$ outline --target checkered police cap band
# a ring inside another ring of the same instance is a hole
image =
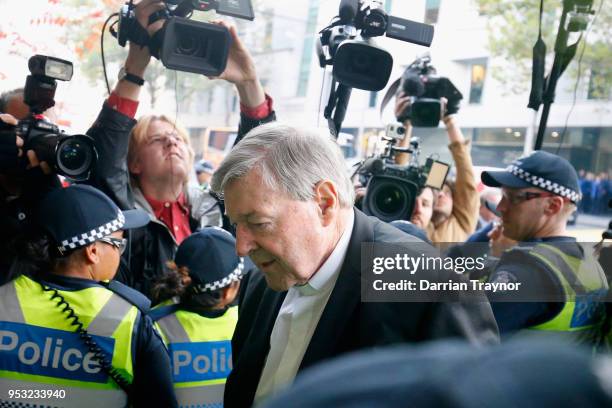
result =
[[[121,229],[125,223],[125,216],[120,211],[115,219],[90,231],[61,241],[61,245],[57,247],[58,251],[63,255],[65,252],[88,245],[112,233]]]
[[[235,281],[241,280],[243,276],[244,264],[243,258],[240,258],[240,262],[237,266],[229,275],[222,279],[217,281],[205,284],[198,285],[194,285],[193,289],[195,293],[201,293],[214,291],[225,287]]]
[[[543,189],[552,193],[568,199],[575,204],[581,200],[582,194],[559,184],[535,175],[534,175],[515,165],[511,165],[506,169],[515,176],[529,183],[538,188]]]

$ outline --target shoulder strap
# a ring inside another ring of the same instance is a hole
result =
[[[171,305],[159,306],[152,309],[148,314],[148,315],[154,322],[158,321],[164,317],[175,312],[179,309],[178,305],[174,304]]]
[[[136,290],[125,285],[124,284],[114,280],[112,280],[107,284],[105,285],[108,289],[120,296],[122,298],[138,308],[142,313],[148,313],[150,309],[151,301],[144,295]]]
[[[401,77],[397,79],[389,86],[389,87],[381,103],[380,112],[380,117],[382,117],[383,112],[385,108],[392,98],[394,97],[401,82]]]
[[[557,275],[565,280],[575,292],[578,295],[586,294],[587,291],[574,270],[572,268],[566,261],[556,248],[547,244],[538,244],[532,248],[530,252],[536,256],[539,256],[555,273]]]

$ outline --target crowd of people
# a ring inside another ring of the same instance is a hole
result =
[[[566,159],[541,150],[513,161],[506,170],[483,172],[481,181],[488,187],[479,194],[468,141],[462,134],[456,109],[442,114],[456,171],[440,190],[422,187],[410,219],[387,223],[364,214],[356,205],[356,192],[340,149],[329,133],[276,122],[272,97],[264,92],[251,56],[233,26],[218,21],[232,36],[227,66],[219,78],[234,85],[241,102],[236,144],[216,169],[206,161],[195,162],[187,131],[163,113],[135,118],[144,74],[152,57],[147,47],[131,44],[120,77],[88,132],[100,156],[88,180],[63,186],[52,167],[24,147],[15,125],[29,114],[21,90],[5,92],[0,99],[0,224],[5,233],[0,252],[0,406],[158,406],[163,407],[222,406],[398,406],[411,397],[415,406],[492,406],[511,397],[518,404],[601,406],[612,403],[609,349],[612,333],[607,305],[610,278],[593,253],[567,234],[566,223],[573,212],[584,203],[587,189],[598,198],[605,183],[586,185]],[[447,256],[486,256],[486,268],[477,275],[439,268],[427,271],[427,279],[437,283],[478,281],[492,284],[513,283],[524,287],[517,292],[479,290],[451,301],[363,301],[364,244],[398,247],[406,257],[440,256],[439,243],[453,243]],[[139,23],[152,37],[163,23],[149,17],[165,6],[159,0],[141,0],[134,12]],[[396,115],[410,103],[410,95],[396,96]],[[569,364],[576,372],[556,378],[554,372]],[[512,389],[508,394],[493,385],[496,379]],[[411,137],[410,119],[403,123],[407,130],[404,145]],[[528,380],[540,372],[537,388]],[[39,398],[40,390],[51,390],[50,397]],[[404,165],[408,157],[397,155],[397,162]],[[195,169],[198,184],[189,183]]]
[[[583,197],[579,209],[580,212],[587,214],[601,215],[610,213],[609,203],[612,198],[612,182],[608,173],[602,172],[595,174],[581,169],[578,173],[581,192]]]

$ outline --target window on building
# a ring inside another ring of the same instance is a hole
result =
[[[318,18],[319,4],[318,0],[310,0],[306,25],[306,29],[302,52],[302,56],[300,66],[297,93],[298,98],[306,96],[310,71],[314,45],[316,26]]]
[[[266,14],[266,19],[264,32],[263,47],[264,50],[272,50],[272,41],[274,28],[273,24],[274,18],[274,9],[269,9]]]
[[[212,110],[213,100],[213,92],[212,90],[208,90],[207,93],[208,94],[206,106],[207,106],[207,111],[209,114]]]
[[[385,3],[384,8],[387,13],[391,13],[392,4],[392,0],[386,0]]]
[[[372,91],[371,93],[370,91],[369,102],[368,106],[371,108],[372,108],[376,107],[377,99],[378,92]]]
[[[606,100],[611,98],[610,86],[606,83],[606,79],[600,69],[596,68],[591,68],[589,80],[588,89],[587,99],[592,100]]]
[[[481,100],[485,81],[486,75],[486,63],[476,63],[471,66],[470,92],[469,99],[469,104],[477,104],[481,103]]]
[[[434,24],[438,22],[440,4],[441,0],[426,0],[425,9],[425,15],[424,22],[428,24]]]

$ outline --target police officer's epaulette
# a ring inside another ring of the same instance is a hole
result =
[[[151,301],[143,294],[134,289],[123,284],[117,281],[111,280],[106,286],[107,288],[135,306],[143,313],[148,313],[151,305]]]

